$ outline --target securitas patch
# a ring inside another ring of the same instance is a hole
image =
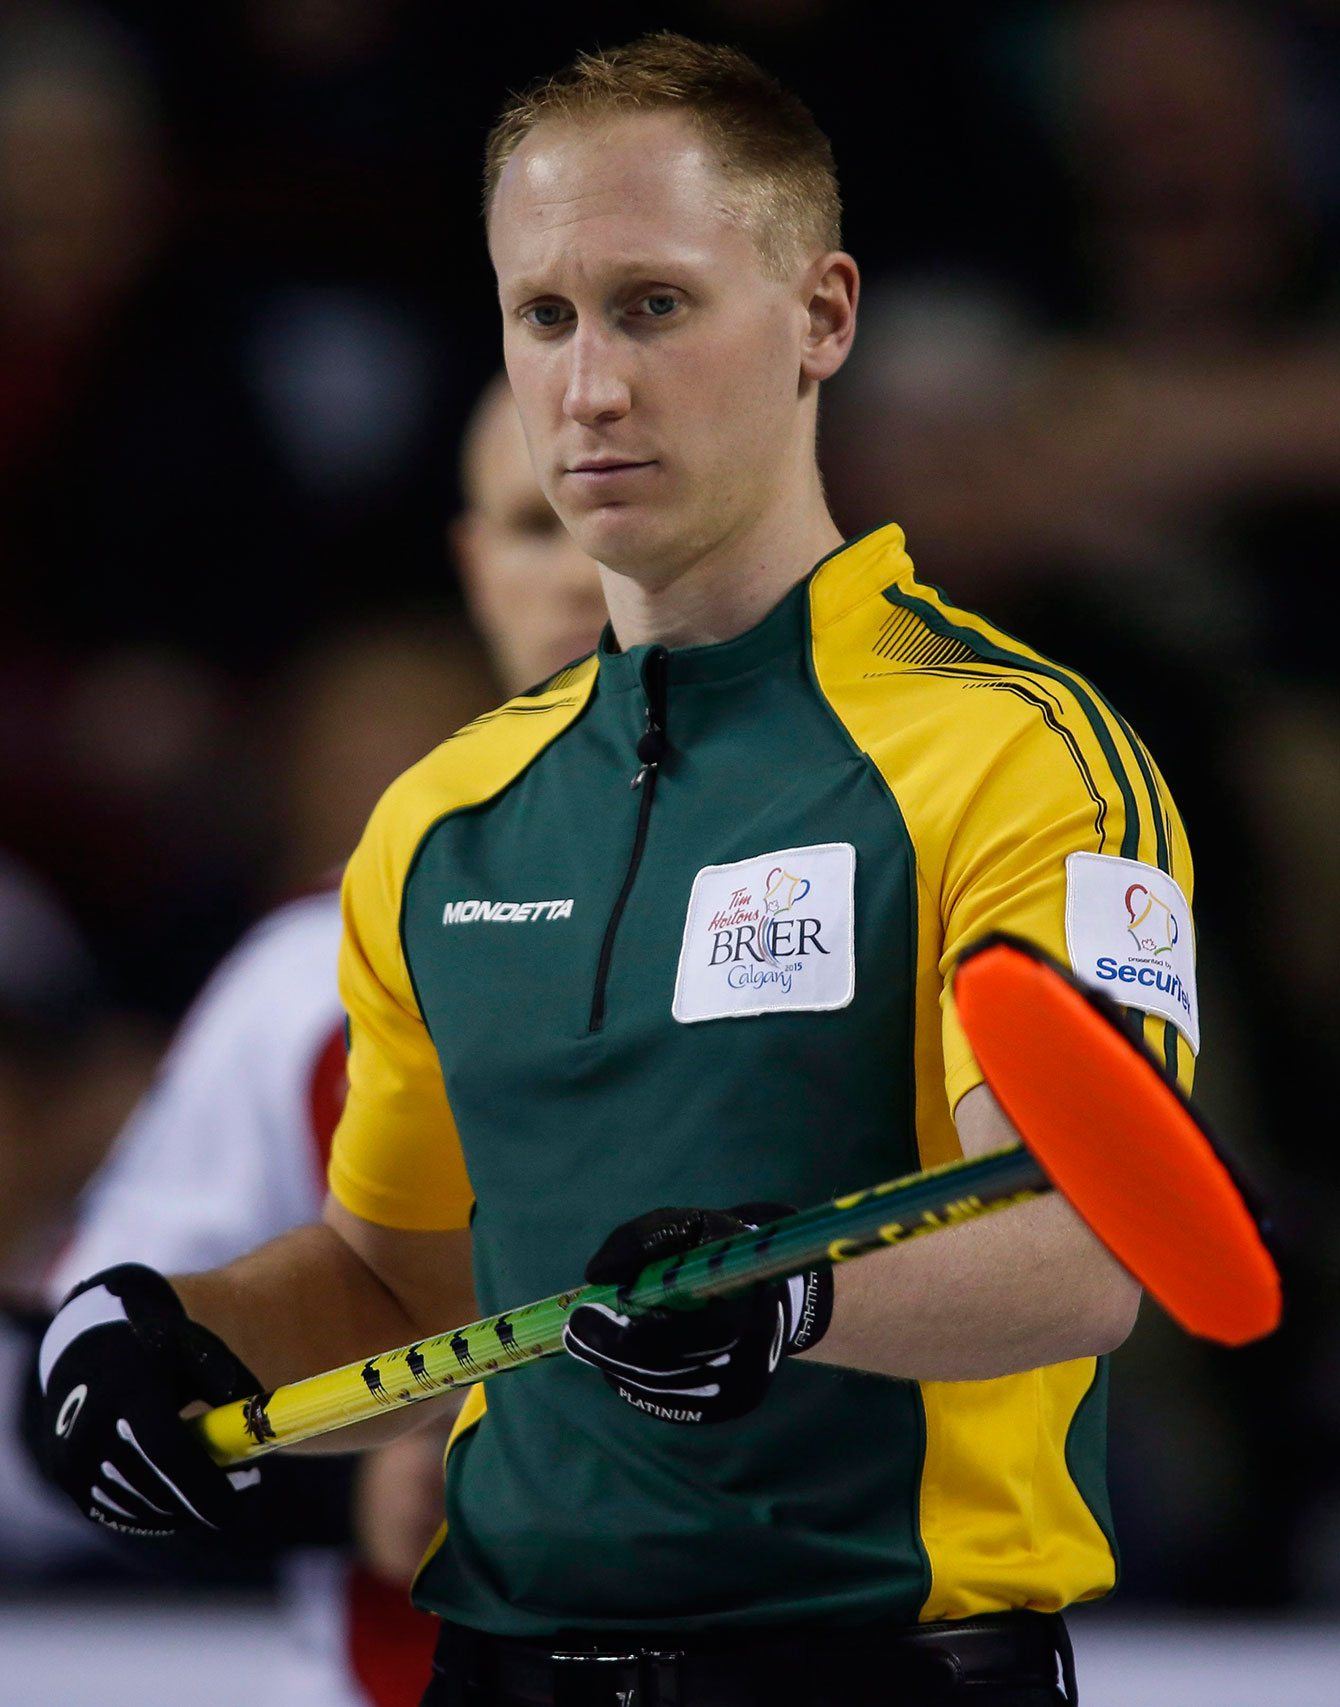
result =
[[[843,842],[779,850],[727,865],[704,867],[696,876],[689,901],[672,1008],[674,1018],[682,1023],[728,1017],[747,1017],[778,1011],[817,1011],[843,1008],[854,994],[854,846]]]
[[[1118,1003],[1168,1019],[1184,1034],[1194,1054],[1199,1052],[1200,1037],[1193,928],[1189,906],[1178,884],[1167,874],[1140,861],[1080,851],[1067,856],[1066,938],[1075,976],[1110,995]]]

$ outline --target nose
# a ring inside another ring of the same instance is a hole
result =
[[[577,326],[567,345],[568,371],[564,397],[564,415],[582,426],[592,427],[619,419],[628,413],[631,403],[631,391],[627,376],[621,369],[615,342],[600,325],[588,323]]]

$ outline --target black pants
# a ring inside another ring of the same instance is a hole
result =
[[[646,1635],[623,1637],[574,1633],[550,1642],[515,1641],[444,1624],[434,1662],[434,1677],[420,1707],[1072,1707],[1076,1700],[1069,1637],[1059,1616],[1017,1613],[921,1626],[867,1625],[846,1629],[744,1633],[728,1641],[703,1633],[688,1636]]]

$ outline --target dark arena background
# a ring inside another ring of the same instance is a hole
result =
[[[1158,754],[1194,848],[1204,1037],[1197,1101],[1271,1206],[1286,1287],[1285,1327],[1245,1352],[1192,1342],[1150,1306],[1112,1366],[1111,1494],[1123,1563],[1118,1595],[1073,1619],[1086,1707],[1151,1702],[1322,1707],[1340,1679],[1340,1182],[1334,1083],[1340,1028],[1340,700],[1329,598],[1340,556],[1340,8],[1327,0],[1256,6],[1198,0],[1011,0],[914,8],[827,0],[723,0],[709,5],[455,6],[432,0],[216,0],[210,4],[0,2],[0,1295],[0,1699],[33,1707],[340,1703],[320,1631],[289,1614],[291,1570],[282,1560],[111,1548],[36,1486],[18,1440],[26,1329],[77,1202],[208,972],[252,922],[343,860],[383,786],[497,693],[461,598],[449,543],[462,424],[499,360],[499,328],[478,208],[481,143],[501,96],[587,47],[663,26],[745,47],[805,98],[834,143],[863,291],[857,349],[823,408],[824,478],[844,532],[898,520],[923,577],[1096,681]]]

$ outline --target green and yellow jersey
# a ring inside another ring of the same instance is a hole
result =
[[[1167,790],[1136,736],[1091,687],[916,581],[898,528],[885,527],[830,556],[752,632],[711,648],[603,651],[461,731],[398,781],[379,804],[346,876],[342,987],[351,1023],[350,1093],[330,1164],[334,1194],[360,1217],[405,1230],[472,1227],[479,1308],[489,1313],[570,1287],[612,1226],[659,1204],[810,1203],[960,1154],[951,1111],[981,1078],[944,990],[955,956],[984,930],[1011,929],[1065,959],[1097,906],[1129,1001],[1148,1007],[1147,1034],[1188,1079],[1192,1060],[1166,969],[1157,991],[1136,980],[1189,954],[1190,855]],[[919,1383],[785,1359],[767,1401],[750,1416],[709,1428],[676,1428],[635,1412],[575,1360],[551,1359],[472,1392],[446,1458],[446,1524],[418,1577],[416,1600],[456,1621],[501,1634],[959,1617],[1016,1607],[1050,1610],[1107,1592],[1116,1574],[1104,1485],[1104,1367],[1091,1358],[987,1382]],[[636,755],[650,707],[669,748],[650,778]]]

